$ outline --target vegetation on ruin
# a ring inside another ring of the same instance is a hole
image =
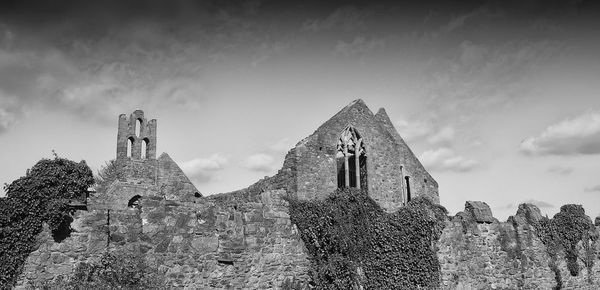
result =
[[[63,289],[67,290],[86,289],[167,289],[165,278],[157,269],[148,265],[141,254],[136,254],[122,250],[121,251],[107,252],[103,254],[99,261],[85,262],[78,264],[69,277],[58,276],[54,281],[40,285],[35,285],[34,289]]]
[[[537,223],[534,226],[539,237],[545,246],[551,259],[549,266],[554,273],[557,284],[555,289],[562,289],[562,279],[560,271],[557,265],[557,261],[559,252],[563,251],[567,264],[567,268],[572,276],[577,276],[580,269],[576,260],[581,259],[588,271],[589,278],[590,280],[595,257],[593,245],[598,239],[597,231],[581,205],[568,204],[562,206],[559,212],[551,219],[544,217]],[[579,252],[577,246],[580,241],[585,251],[585,257],[579,257]]]
[[[36,163],[31,169],[27,170],[26,175],[4,186],[6,197],[0,199],[0,254],[0,284],[4,287],[12,287],[21,273],[24,263],[31,252],[37,248],[36,237],[42,230],[44,222],[48,225],[55,238],[69,233],[71,218],[73,210],[68,204],[69,200],[78,198],[86,194],[88,188],[95,182],[91,171],[84,160],[78,163],[56,156],[52,159],[43,159]]]
[[[98,173],[95,177],[95,183],[96,185],[95,190],[98,192],[105,192],[108,188],[110,184],[117,180],[121,180],[125,179],[124,165],[122,161],[116,159],[112,159],[114,160],[107,161],[98,172]]]
[[[443,229],[447,214],[446,209],[423,198],[415,198],[405,207],[394,213],[387,213],[363,191],[351,188],[335,191],[323,200],[305,201],[289,198],[291,221],[297,226],[308,251],[311,267],[309,274],[311,278],[310,283],[320,289],[359,289],[361,285],[366,289],[400,289],[437,288],[440,277],[440,266],[436,253],[435,245]]]

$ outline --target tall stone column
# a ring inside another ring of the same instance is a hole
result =
[[[356,183],[356,188],[360,189],[361,188],[360,181],[360,156],[361,152],[360,151],[362,140],[363,139],[358,139],[355,145],[355,163]]]
[[[345,174],[345,186],[346,188],[350,187],[349,172],[349,164],[348,151],[347,144],[344,144],[344,156]]]

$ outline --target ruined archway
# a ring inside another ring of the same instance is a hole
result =
[[[367,168],[366,163],[367,161],[365,148],[363,139],[356,129],[352,126],[348,126],[341,132],[337,145],[337,154],[336,152],[338,179],[338,188],[346,188],[350,187],[359,188],[367,188]]]
[[[135,195],[129,200],[128,204],[128,208],[141,209],[141,196],[139,195]]]

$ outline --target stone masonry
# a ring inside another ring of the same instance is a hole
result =
[[[491,210],[485,203],[467,201],[464,212],[459,213],[447,223],[437,244],[439,261],[441,266],[441,289],[554,289],[556,285],[555,274],[549,267],[550,258],[546,251],[546,247],[538,237],[532,224],[542,217],[538,208],[531,204],[521,204],[515,216],[510,216],[507,222],[500,222],[491,216]],[[580,269],[579,276],[571,276],[568,271],[564,254],[560,252],[557,259],[563,285],[563,289],[600,289],[600,267],[598,258],[600,253],[600,243],[596,242],[592,243],[594,266],[589,273],[580,257],[587,257],[580,241],[578,246],[579,254],[578,264]],[[600,227],[596,224],[596,235]]]
[[[385,211],[394,212],[414,197],[422,196],[439,203],[438,185],[421,164],[393,126],[383,108],[374,115],[362,100],[356,100],[345,107],[290,150],[277,174],[260,180],[247,188],[233,192],[204,196],[200,193],[174,161],[165,152],[156,159],[156,120],[147,121],[142,110],[137,110],[128,117],[119,115],[116,160],[124,175],[103,190],[90,195],[85,209],[75,213],[71,236],[60,242],[54,242],[47,229],[39,237],[39,248],[29,256],[17,288],[23,288],[69,274],[80,262],[98,259],[103,252],[121,248],[142,253],[148,262],[166,275],[170,287],[189,289],[278,289],[286,279],[307,280],[309,264],[306,249],[295,226],[290,221],[286,196],[308,199],[322,198],[339,187],[360,185]],[[518,212],[515,218],[517,225],[497,222],[484,202],[468,202],[465,211],[449,221],[437,245],[442,274],[440,285],[442,289],[550,289],[554,277],[548,268],[544,245],[537,239]],[[591,282],[582,277],[564,277],[568,289],[598,289],[599,268],[596,264]],[[511,247],[520,244],[528,260],[516,259]],[[340,143],[343,132],[351,132],[351,138]]]

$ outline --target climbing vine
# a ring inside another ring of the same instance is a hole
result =
[[[321,289],[390,289],[398,289],[437,288],[440,277],[440,267],[436,253],[435,245],[443,229],[447,214],[446,209],[423,198],[415,198],[405,207],[394,213],[387,213],[368,196],[366,192],[354,188],[335,191],[323,200],[303,201],[289,198],[291,221],[297,225],[302,239],[306,245],[311,263],[310,275],[312,284]]]
[[[58,276],[51,282],[35,285],[34,289],[63,289],[67,290],[92,289],[168,289],[164,275],[155,268],[146,263],[142,255],[121,250],[113,252],[107,252],[102,255],[99,261],[83,262],[79,264],[68,277]]]
[[[569,272],[572,276],[577,276],[580,270],[577,261],[579,257],[577,244],[581,241],[585,251],[585,257],[581,257],[587,269],[590,280],[594,262],[594,252],[592,248],[593,243],[599,238],[589,217],[585,213],[584,208],[580,205],[568,204],[562,206],[559,211],[551,220],[543,216],[539,222],[534,224],[537,233],[543,243],[546,247],[546,250],[550,257],[549,267],[555,274],[555,279],[557,283],[555,289],[562,289],[562,279],[560,270],[557,265],[558,257],[559,252],[563,251]]]
[[[4,186],[6,197],[0,199],[0,254],[0,286],[9,288],[13,286],[21,272],[25,261],[30,253],[37,248],[36,237],[42,230],[42,224],[47,223],[55,238],[70,228],[71,215],[74,211],[67,205],[70,199],[78,198],[86,193],[88,187],[92,185],[94,181],[91,170],[84,161],[78,163],[56,156],[54,159],[42,159],[26,172],[26,175]]]

